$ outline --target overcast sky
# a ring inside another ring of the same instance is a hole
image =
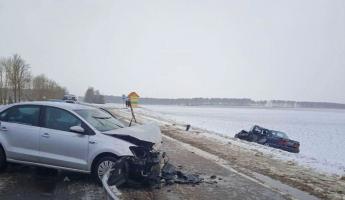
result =
[[[36,75],[43,73],[67,88],[72,94],[83,95],[88,86],[93,86],[104,94],[120,95],[135,90],[143,97],[166,97],[170,98],[189,97],[246,97],[256,99],[276,99],[345,102],[345,0],[337,0],[184,0],[130,1],[100,0],[94,1],[72,0],[0,0],[0,57],[7,56],[18,53],[30,64],[32,73]]]

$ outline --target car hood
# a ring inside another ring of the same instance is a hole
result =
[[[158,126],[154,124],[147,124],[145,125],[140,125],[129,127],[117,129],[109,131],[103,132],[103,134],[107,135],[124,140],[137,145],[148,145],[152,146],[156,144],[160,144],[162,140],[161,132],[159,126]]]

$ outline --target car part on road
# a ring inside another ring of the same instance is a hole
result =
[[[164,179],[167,184],[179,183],[180,184],[197,184],[203,181],[203,179],[198,176],[199,175],[183,173],[182,171],[178,170],[177,169],[175,166],[169,163],[166,163],[164,167],[162,169],[162,175],[161,179]]]
[[[107,171],[112,168],[112,166],[119,160],[114,157],[109,156],[105,156],[105,157],[100,158],[94,167],[93,171],[92,172],[97,182],[100,184],[102,183],[102,178]]]
[[[121,192],[118,190],[116,185],[109,186],[108,181],[110,176],[111,170],[110,168],[104,175],[102,179],[102,184],[105,190],[106,194],[106,199],[109,200],[119,200],[119,196],[121,196]]]

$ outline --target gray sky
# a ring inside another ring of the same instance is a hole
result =
[[[95,1],[71,0],[0,0],[0,57],[18,53],[29,63],[34,74],[43,73],[69,89],[72,94],[83,95],[88,86],[93,86],[105,94],[119,95],[135,90],[142,96],[175,98],[182,97],[247,97],[255,99],[278,99],[345,102],[345,0],[339,0],[203,0],[185,0],[129,1],[101,0]]]

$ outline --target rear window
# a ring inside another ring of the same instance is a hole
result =
[[[3,121],[21,124],[34,126],[38,126],[39,120],[40,111],[40,107],[39,106],[31,105],[24,105],[22,106],[15,106],[10,108],[6,110],[0,114],[0,120]]]
[[[289,139],[287,135],[288,134],[286,134],[283,132],[278,131],[274,131],[273,134],[278,137],[282,138]]]

